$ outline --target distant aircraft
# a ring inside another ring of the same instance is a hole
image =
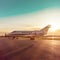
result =
[[[22,36],[32,38],[30,39],[34,40],[34,37],[38,36],[42,36],[46,35],[48,31],[51,26],[52,25],[47,25],[47,26],[40,30],[35,30],[37,31],[33,30],[35,31],[14,31],[6,35],[6,36],[10,36],[15,37]]]

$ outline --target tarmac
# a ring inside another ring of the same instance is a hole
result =
[[[0,40],[0,60],[60,60],[60,40]]]

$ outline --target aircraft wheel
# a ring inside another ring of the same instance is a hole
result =
[[[30,40],[34,40],[34,38],[30,38]]]

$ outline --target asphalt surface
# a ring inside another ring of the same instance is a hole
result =
[[[11,41],[7,40],[9,41],[5,40],[0,40],[0,60],[60,60],[60,40],[36,40],[38,41],[30,40],[25,40],[21,41],[19,40]]]

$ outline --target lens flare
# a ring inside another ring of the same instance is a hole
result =
[[[50,30],[53,31],[55,31],[59,29],[58,24],[54,22],[52,22],[50,23],[51,27]]]

